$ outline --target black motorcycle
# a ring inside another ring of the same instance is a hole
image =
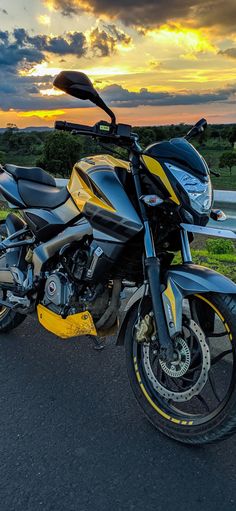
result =
[[[115,145],[128,151],[128,161],[107,154],[85,157],[75,164],[67,187],[59,189],[53,177],[40,168],[28,168],[7,164],[0,168],[0,192],[19,213],[10,213],[1,226],[0,259],[0,332],[6,332],[20,324],[28,314],[37,311],[39,322],[50,331],[63,338],[90,334],[100,346],[97,337],[118,332],[117,345],[125,344],[128,374],[135,397],[149,420],[163,433],[184,443],[201,444],[222,439],[233,433],[236,427],[236,374],[235,365],[236,329],[236,284],[212,270],[192,263],[190,244],[195,233],[236,239],[236,235],[230,231],[206,227],[210,217],[217,220],[220,214],[213,209],[213,195],[209,170],[205,161],[189,142],[192,137],[202,132],[208,123],[203,119],[196,124],[185,137],[152,144],[144,149],[140,147],[138,138],[129,125],[116,123],[116,117],[101,98],[86,75],[78,72],[61,72],[53,82],[56,87],[77,98],[88,99],[105,111],[111,118],[110,122],[100,121],[93,127],[57,121],[54,128],[92,137],[105,144]],[[120,298],[122,290],[129,287],[133,292],[124,309],[120,310]],[[177,251],[182,253],[182,265],[172,264]]]

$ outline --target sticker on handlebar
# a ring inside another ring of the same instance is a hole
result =
[[[110,126],[104,125],[100,125],[99,127],[100,131],[110,131]]]

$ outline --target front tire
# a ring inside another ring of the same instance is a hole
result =
[[[227,295],[206,294],[190,297],[189,303],[201,303],[210,312],[215,314],[214,331],[205,333],[201,320],[197,331],[205,334],[201,347],[202,351],[197,352],[196,343],[190,334],[185,342],[182,338],[182,348],[192,347],[191,362],[179,367],[174,378],[171,370],[163,366],[156,355],[157,361],[147,364],[147,356],[151,351],[151,344],[137,342],[135,338],[135,326],[137,322],[137,315],[140,311],[140,307],[134,307],[130,314],[125,337],[126,360],[129,379],[136,399],[150,422],[159,430],[166,435],[183,443],[199,445],[222,440],[236,432],[236,297]],[[201,385],[196,381],[195,386],[191,386],[190,382],[194,374],[200,374],[200,367],[201,363],[203,367]],[[145,300],[141,308],[141,317],[151,311],[151,300]],[[216,375],[220,385],[216,389]],[[204,362],[204,357],[209,358],[210,363]],[[196,324],[197,320],[195,315],[194,322],[191,324]],[[192,311],[190,305],[188,311]],[[162,390],[167,389],[166,393]]]

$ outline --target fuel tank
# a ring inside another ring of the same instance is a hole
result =
[[[129,198],[128,182],[127,175],[130,171],[129,163],[109,155],[95,155],[97,156],[86,157],[75,164],[68,186],[68,190],[77,206],[90,223],[93,228],[98,230],[111,236],[120,242],[126,242],[142,230],[143,226],[141,220]]]
[[[80,215],[80,213],[71,197],[69,195],[69,199],[63,204],[58,207],[51,210],[42,209],[36,208],[28,208],[23,211],[23,216],[28,225],[36,237],[38,241],[44,242],[49,240],[58,234],[64,231],[65,228],[76,221]]]

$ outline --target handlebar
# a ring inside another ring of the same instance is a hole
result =
[[[119,144],[119,140],[120,141],[131,144],[137,136],[131,131],[131,126],[124,124],[111,124],[105,121],[100,121],[93,126],[90,126],[62,121],[56,121],[54,127],[58,130],[66,131],[71,132],[75,134],[84,135],[101,138],[109,143]]]
[[[72,132],[70,131],[91,131],[92,129],[92,127],[80,124],[72,123],[64,121],[55,121],[55,126],[54,124],[55,129],[60,130]]]

